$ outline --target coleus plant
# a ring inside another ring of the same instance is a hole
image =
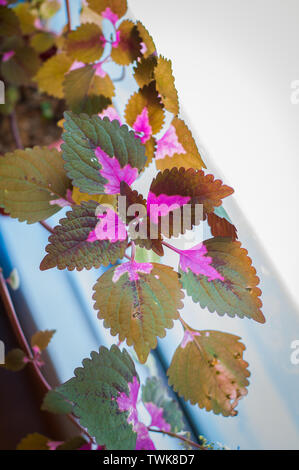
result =
[[[112,335],[118,337],[119,343],[109,350],[103,347],[83,361],[83,367],[76,369],[74,377],[54,390],[49,388],[42,409],[77,417],[83,434],[89,438],[88,443],[76,442],[75,448],[90,447],[92,442],[105,449],[153,449],[154,445],[149,436],[149,429],[171,434],[183,430],[179,412],[172,401],[164,397],[154,377],[143,387],[142,400],[152,419],[150,428],[139,420],[137,405],[140,382],[134,363],[126,349],[120,350],[122,341],[133,347],[140,363],[145,364],[151,351],[157,347],[157,338],[163,338],[176,320],[182,324],[182,339],[175,352],[168,370],[169,383],[180,396],[201,408],[226,416],[235,416],[237,403],[247,392],[249,372],[243,354],[245,347],[235,335],[213,330],[195,330],[188,325],[180,314],[185,293],[203,308],[221,315],[252,319],[263,324],[258,276],[246,251],[238,240],[237,231],[222,206],[222,200],[234,191],[207,171],[190,130],[179,116],[179,102],[170,61],[158,55],[152,38],[142,23],[121,18],[127,13],[127,0],[89,0],[83,4],[80,27],[72,31],[70,22],[59,36],[48,30],[46,20],[60,6],[54,1],[25,2],[12,8],[3,0],[0,7],[0,29],[1,75],[9,86],[37,86],[40,92],[65,100],[67,110],[58,125],[63,127],[61,140],[49,147],[20,148],[0,158],[0,206],[11,216],[30,224],[44,221],[66,206],[70,208],[51,233],[40,267],[42,271],[53,268],[75,270],[109,267],[100,277],[93,288],[94,308]],[[132,72],[138,90],[128,100],[122,117],[116,112],[115,84],[104,67],[111,61]],[[212,237],[186,250],[177,249],[169,240],[203,224],[209,224]],[[30,362],[41,368],[40,352],[43,348],[39,347],[29,354],[14,351],[8,361],[14,370]],[[40,435],[31,435],[23,440],[19,448],[59,448],[62,444]],[[149,165],[157,170],[147,194],[140,194],[134,188],[134,182],[142,178]],[[176,252],[179,257],[177,270],[162,263],[165,248]],[[103,31],[103,18],[114,31],[107,37]],[[142,253],[143,260],[136,259],[136,246]]]

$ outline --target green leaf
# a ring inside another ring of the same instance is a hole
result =
[[[81,112],[85,112],[89,115],[101,113],[105,109],[111,104],[111,98],[114,93],[114,86],[108,75],[106,77],[102,78],[95,75],[95,69],[90,65],[71,71],[66,75],[63,86],[64,88],[64,93],[67,105],[74,113],[78,114]]]
[[[141,263],[154,262],[159,263],[161,258],[155,252],[151,250],[148,250],[144,248],[137,246],[136,247],[136,252],[135,259],[136,261]]]
[[[2,6],[0,6],[0,36],[6,37],[21,34],[19,19],[12,9]]]
[[[134,450],[136,442],[136,433],[133,432],[132,427],[127,421],[128,417],[128,412],[120,412],[118,404],[116,399],[122,392],[129,396],[129,390],[128,383],[132,383],[135,376],[139,380],[133,361],[125,349],[121,352],[117,346],[113,345],[110,350],[104,347],[100,348],[99,353],[95,352],[91,352],[91,359],[84,359],[82,368],[75,369],[75,376],[57,389],[65,398],[74,404],[74,413],[79,419],[82,426],[86,428],[91,436],[95,438],[98,445],[105,445],[108,450]]]
[[[185,272],[180,269],[181,281],[184,288],[192,298],[194,302],[200,303],[202,308],[208,307],[210,313],[215,311],[221,316],[226,313],[232,317],[237,316],[241,318],[247,317],[261,323],[266,322],[261,310],[262,303],[260,299],[261,291],[257,286],[259,283],[259,279],[249,257],[246,250],[241,247],[241,243],[237,241],[233,241],[229,238],[215,237],[203,242],[207,250],[206,256],[212,258],[211,266],[215,268],[225,280],[217,279],[208,281],[206,276],[202,275],[197,275],[189,270]]]
[[[213,410],[216,415],[220,413],[226,416],[235,416],[237,412],[235,408],[241,398],[247,394],[247,387],[249,383],[247,378],[250,374],[247,369],[248,363],[243,360],[243,353],[245,346],[239,341],[239,337],[230,334],[217,331],[198,331],[190,329],[185,331],[185,335],[182,343],[175,351],[170,367],[167,373],[169,377],[169,382],[180,396],[194,404],[209,411]]]
[[[147,378],[145,385],[142,385],[142,400],[144,404],[151,403],[155,405],[159,408],[163,410],[163,418],[171,427],[171,431],[176,433],[181,432],[184,428],[183,415],[176,401],[171,399],[168,394],[166,389],[163,385],[162,381],[157,379],[156,377]]]
[[[97,116],[90,117],[84,114],[78,116],[68,111],[65,115],[65,131],[63,135],[64,143],[62,146],[66,169],[69,177],[73,180],[73,184],[81,189],[81,191],[91,194],[104,194],[105,190],[104,185],[108,182],[100,173],[101,166],[95,155],[95,150],[98,146],[111,157],[115,156],[122,168],[129,164],[140,171],[144,168],[146,161],[145,150],[139,139],[136,139],[133,131],[129,131],[126,125],[120,126],[117,120],[111,121],[107,118],[102,119]]]
[[[46,349],[48,346],[52,338],[56,331],[57,330],[45,330],[43,331],[39,331],[34,334],[31,339],[31,345],[32,347],[37,346],[41,351]]]
[[[56,450],[78,450],[86,444],[88,442],[81,436],[76,436],[66,441],[62,444],[57,447]]]
[[[48,443],[51,442],[51,439],[38,433],[32,433],[34,434],[29,434],[21,440],[17,447],[17,450],[49,450],[49,448]]]
[[[133,345],[140,362],[145,364],[150,350],[157,347],[157,336],[163,338],[166,334],[166,328],[171,329],[173,325],[173,321],[179,317],[178,309],[183,307],[182,299],[184,295],[181,289],[178,274],[170,267],[154,263],[135,263],[129,262],[108,270],[100,277],[95,285],[93,298],[95,302],[94,308],[99,311],[98,318],[104,320],[104,326],[111,329],[110,333],[114,336],[118,334],[120,342],[126,339],[128,346]]]
[[[24,46],[19,48],[15,50],[15,54],[7,61],[1,63],[1,72],[3,76],[5,82],[18,86],[24,85],[25,86],[31,85],[34,77],[38,71],[41,65],[41,62],[38,54],[33,48],[28,46]]]
[[[16,372],[21,371],[28,364],[24,360],[26,356],[24,352],[20,349],[16,348],[8,352],[6,356],[5,357],[5,363],[4,367],[9,370]]]
[[[111,243],[107,240],[97,240],[94,242],[87,242],[88,235],[95,227],[99,220],[96,215],[96,210],[99,204],[95,201],[84,202],[79,206],[75,206],[71,211],[66,214],[67,217],[60,220],[60,224],[54,228],[54,234],[49,237],[50,244],[46,248],[47,254],[41,263],[40,270],[46,270],[57,266],[61,270],[66,268],[70,270],[76,269],[80,272],[83,268],[90,269],[93,267],[98,268],[103,265],[115,264],[118,258],[123,258],[127,245],[127,240],[119,241]]]
[[[0,160],[0,195],[1,205],[11,217],[17,218],[21,221],[26,221],[30,224],[46,219],[60,210],[60,206],[56,204],[50,204],[50,201],[65,197],[67,190],[70,186],[70,182],[67,177],[63,165],[63,161],[59,152],[55,149],[50,149],[47,147],[34,147],[33,149],[17,150],[11,153],[6,153]]]
[[[67,414],[71,413],[73,408],[72,404],[65,400],[65,399],[61,394],[54,390],[50,390],[45,396],[42,403],[41,410],[46,411],[57,414]]]

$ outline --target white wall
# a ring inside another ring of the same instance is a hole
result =
[[[299,187],[298,180],[299,136],[299,105],[290,104],[291,82],[299,78],[299,4],[298,0],[129,0],[129,4],[135,17],[143,21],[152,34],[159,52],[172,60],[182,108],[200,142],[207,152],[210,167],[217,166],[225,181],[234,187],[236,200],[297,302],[299,301],[298,276],[297,272],[299,259],[297,246],[299,233],[298,214]]]

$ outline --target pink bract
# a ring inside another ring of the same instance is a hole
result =
[[[103,151],[100,147],[97,147],[95,151],[95,155],[103,168],[99,171],[102,176],[108,181],[105,185],[105,194],[120,194],[120,184],[123,180],[130,186],[136,179],[138,175],[138,168],[133,168],[128,164],[122,168],[118,161],[115,157],[109,157],[107,153]]]

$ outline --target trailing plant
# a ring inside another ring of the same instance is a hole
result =
[[[67,415],[80,429],[79,439],[64,443],[36,434],[25,437],[18,447],[40,449],[89,448],[93,445],[108,449],[154,449],[149,432],[160,432],[174,436],[197,448],[205,448],[181,434],[184,427],[181,414],[174,401],[169,399],[156,378],[148,379],[140,391],[140,380],[129,352],[119,346],[124,341],[134,348],[139,362],[144,364],[157,343],[178,320],[182,326],[182,338],[173,356],[168,372],[169,383],[180,396],[201,408],[225,416],[235,416],[239,400],[247,394],[249,372],[243,354],[245,347],[237,336],[224,332],[191,328],[180,314],[185,293],[202,308],[218,314],[251,319],[263,324],[258,276],[246,251],[238,240],[237,231],[222,206],[222,200],[234,191],[207,171],[192,134],[187,125],[179,116],[180,107],[170,60],[158,54],[152,37],[142,23],[123,18],[127,12],[127,0],[89,0],[83,3],[80,27],[72,29],[70,15],[65,29],[58,35],[48,29],[48,20],[60,7],[59,2],[38,0],[13,6],[2,0],[0,8],[0,31],[1,75],[6,87],[6,104],[1,106],[1,113],[11,116],[17,148],[0,158],[0,205],[6,213],[22,222],[43,224],[51,233],[40,267],[41,271],[53,268],[75,270],[108,267],[93,287],[94,308],[112,335],[120,342],[109,349],[102,346],[83,361],[70,380],[55,389],[51,388],[41,374],[42,354],[54,332],[39,332],[31,339],[31,346],[22,338],[23,348],[9,353],[6,359],[6,368],[19,370],[31,362],[46,389],[42,410]],[[32,88],[64,102],[67,110],[58,122],[62,139],[50,145],[23,149],[16,125],[15,107],[25,87]],[[203,224],[209,224],[212,237],[186,250],[175,248],[172,240]],[[122,117],[117,112],[117,84],[127,73],[132,74],[136,83],[136,91],[129,97]],[[147,194],[139,194],[133,184],[155,168],[156,172]],[[143,404],[151,416],[151,426],[146,426],[138,417],[137,402],[140,392]],[[179,258],[177,269],[163,264],[164,250],[173,250]],[[44,221],[66,206],[70,207],[56,227],[52,228]],[[120,67],[120,78],[110,78],[106,67],[112,61]],[[8,313],[18,332],[20,326],[11,305]],[[104,20],[110,25],[111,34],[105,33]],[[8,293],[3,287],[2,295],[7,298]]]

